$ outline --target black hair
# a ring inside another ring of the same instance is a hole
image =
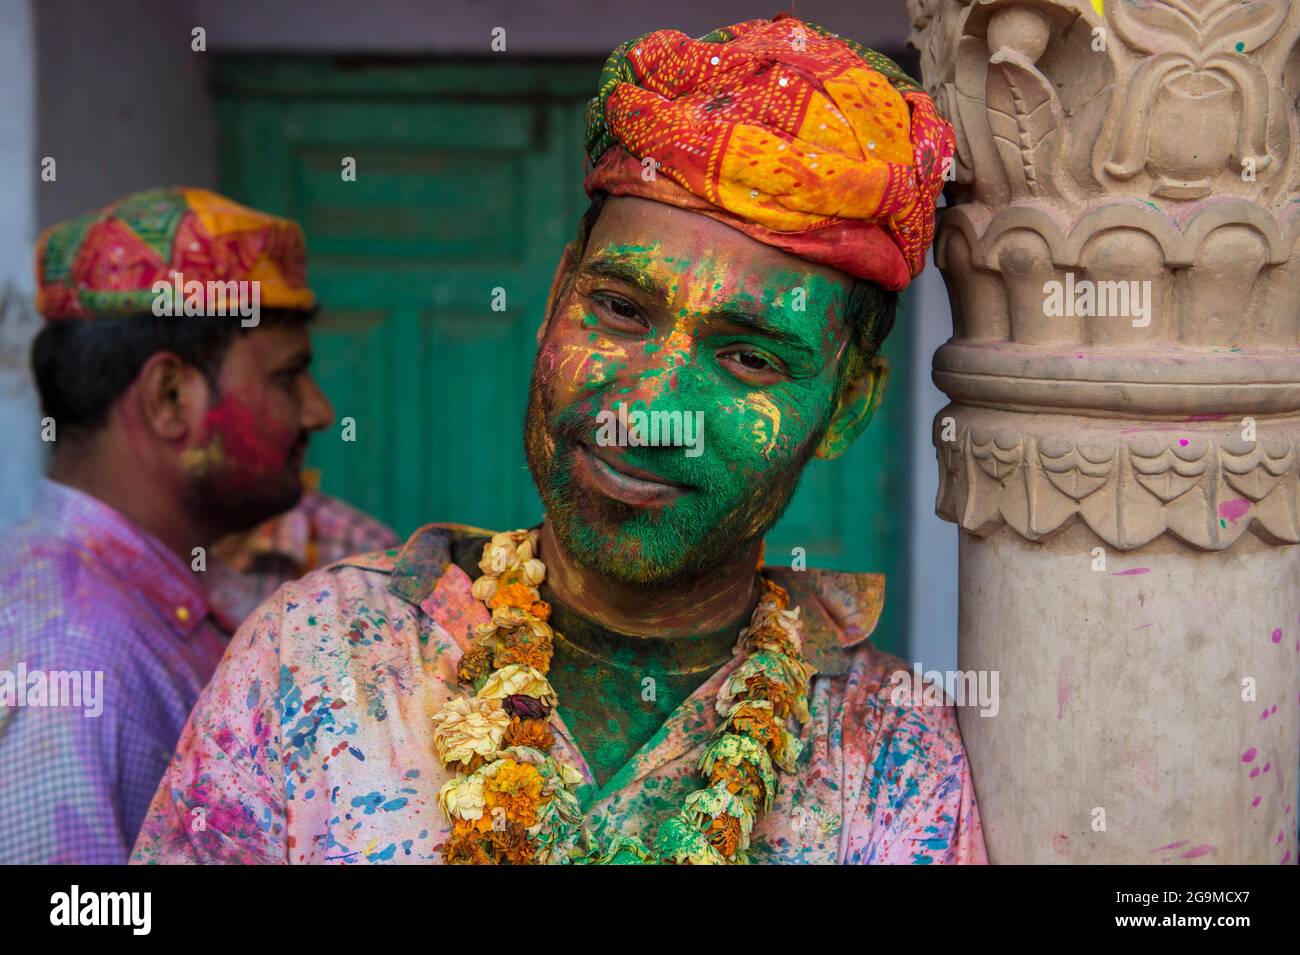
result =
[[[266,326],[310,321],[311,313],[274,309],[261,310],[258,325],[245,328],[237,318],[204,316],[182,317],[144,315],[60,319],[47,322],[32,342],[31,365],[44,414],[56,420],[61,438],[76,442],[94,434],[106,424],[111,407],[122,397],[152,355],[165,350],[202,372],[214,391],[224,357],[236,337]]]
[[[853,346],[840,372],[846,377],[852,377],[861,372],[864,365],[878,354],[895,323],[899,296],[897,292],[889,291],[871,281],[853,278],[844,316],[854,332]],[[582,255],[609,194],[598,190],[592,197],[589,206],[580,219],[576,243],[570,250],[572,273]]]

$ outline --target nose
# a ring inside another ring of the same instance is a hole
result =
[[[334,420],[334,410],[331,403],[312,376],[306,375],[300,418],[302,427],[305,431],[312,432],[322,430],[330,426]]]
[[[665,338],[629,349],[627,360],[605,389],[606,399],[631,405],[640,404],[656,410],[686,410],[695,391],[694,380],[702,371],[697,360],[694,336],[687,331],[675,330]]]

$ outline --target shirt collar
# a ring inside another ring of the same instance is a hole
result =
[[[104,502],[84,492],[48,479],[42,479],[36,502],[35,519],[53,529],[73,547],[123,581],[133,591],[149,602],[180,636],[189,637],[211,613],[211,608],[197,579],[184,562],[157,539]]]
[[[803,626],[803,654],[821,675],[840,676],[848,671],[847,650],[867,640],[876,628],[884,605],[886,582],[884,575],[812,569],[800,571],[777,567],[765,567],[763,572],[789,592],[792,607],[799,607]],[[391,568],[390,591],[417,606],[423,606],[451,562],[451,543],[456,536],[464,534],[487,535],[491,532],[460,525],[430,524],[417,531],[398,552]]]
[[[803,625],[803,656],[820,674],[838,676],[848,672],[848,650],[867,640],[876,628],[884,605],[886,580],[883,574],[842,572],[814,569],[798,571],[782,567],[765,567],[763,572],[789,592],[791,607],[798,607]]]

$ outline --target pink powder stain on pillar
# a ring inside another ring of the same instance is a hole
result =
[[[1071,683],[1073,668],[1072,657],[1066,657],[1062,661],[1058,670],[1056,691],[1058,706],[1058,720],[1062,719],[1071,695]]]
[[[1209,854],[1215,851],[1215,847],[1211,845],[1200,845],[1182,854],[1182,858],[1198,858]]]
[[[1249,511],[1250,501],[1244,498],[1236,498],[1221,503],[1219,507],[1219,516],[1223,519],[1235,523]]]
[[[1258,754],[1258,750],[1254,747],[1250,747],[1243,753],[1241,758],[1242,762],[1247,763],[1253,762]]]

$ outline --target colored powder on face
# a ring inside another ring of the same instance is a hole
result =
[[[562,302],[549,327],[535,369],[534,382],[545,392],[544,408],[530,409],[530,462],[557,535],[573,550],[602,555],[627,565],[627,577],[664,574],[718,559],[703,552],[711,540],[730,553],[744,548],[743,538],[761,533],[781,512],[811,451],[826,429],[835,408],[838,363],[842,348],[845,287],[814,274],[746,269],[724,250],[709,249],[697,236],[698,254],[665,256],[656,245],[605,243],[593,253],[664,292],[672,326],[648,328],[643,340],[609,332],[598,320],[593,333],[591,299],[599,303],[603,292],[583,292],[593,283],[580,277],[567,303]],[[702,415],[703,454],[687,459],[676,449],[627,449],[626,461],[695,490],[655,513],[611,515],[600,501],[577,493],[570,479],[571,444],[592,437],[597,412],[610,411],[616,401],[645,411]],[[741,378],[720,356],[753,351],[774,356],[792,373],[789,379],[759,386]],[[781,340],[710,322],[719,313],[760,314],[783,330]],[[535,451],[558,447],[559,458],[543,462]]]
[[[235,481],[249,481],[261,477],[278,475],[284,471],[290,453],[298,436],[295,432],[273,430],[263,416],[259,416],[236,396],[228,394],[205,415],[206,432],[210,436],[209,445],[218,445]]]

